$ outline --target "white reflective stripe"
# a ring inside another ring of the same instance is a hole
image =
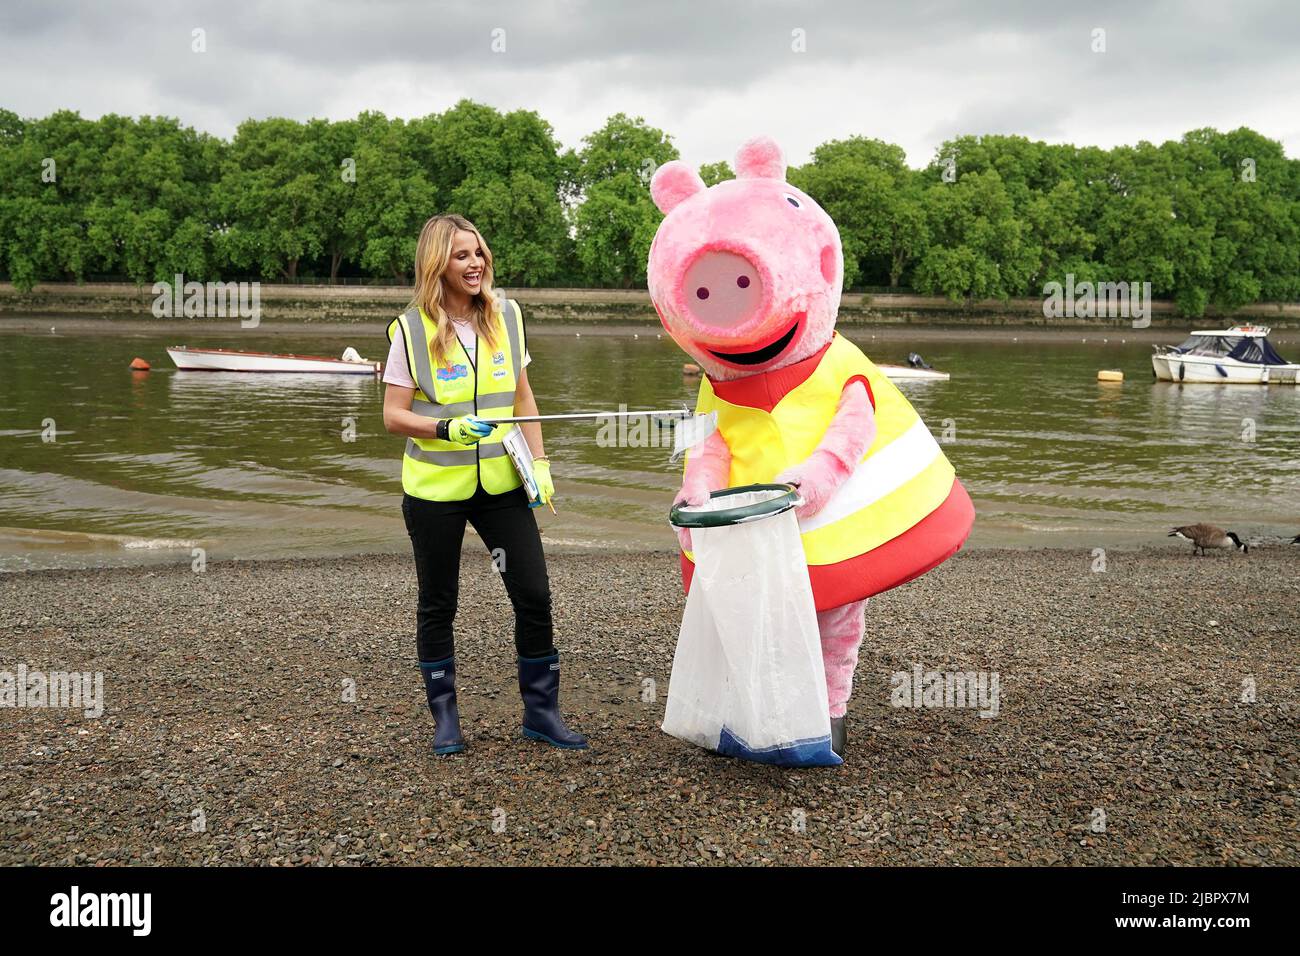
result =
[[[444,405],[412,399],[411,411],[426,417],[437,418],[448,418],[474,414],[474,403],[471,401],[452,403]]]
[[[432,451],[423,449],[413,440],[409,438],[406,448],[406,455],[418,461],[443,466],[474,466],[477,458],[475,450],[472,446],[448,451]]]
[[[511,349],[512,366],[516,382],[520,376],[522,357],[519,330],[519,322],[515,307],[510,300],[502,296],[502,315]]]
[[[905,432],[884,448],[859,463],[851,475],[817,514],[799,522],[801,533],[811,532],[847,517],[898,489],[919,475],[943,452],[923,421],[918,417],[917,421]]]
[[[422,318],[419,309],[411,309],[403,315],[403,324],[414,362],[413,375],[421,391],[431,400],[437,399],[430,361],[429,347]]]
[[[407,438],[406,455],[419,461],[442,466],[473,466],[477,460],[501,457],[508,455],[505,445],[500,442],[490,441],[479,442],[476,452],[475,446],[466,446],[462,448],[446,451],[434,451],[422,449],[414,440]]]

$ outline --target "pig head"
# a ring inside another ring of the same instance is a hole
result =
[[[768,137],[755,137],[738,149],[735,162],[737,178],[706,188],[696,170],[679,160],[658,168],[651,182],[651,197],[665,216],[649,252],[648,289],[666,332],[717,382],[774,370],[814,355],[831,340],[839,304],[843,270],[841,239],[833,221],[814,200],[785,181],[786,167],[780,148]]]
[[[648,262],[649,290],[662,324],[679,346],[693,357],[714,383],[724,383],[770,373],[818,355],[831,342],[838,310],[843,271],[841,239],[833,221],[814,200],[785,181],[786,167],[779,147],[769,137],[755,137],[741,146],[735,159],[737,178],[706,188],[694,169],[677,160],[658,168],[651,182],[652,199],[666,215],[653,241]],[[848,386],[813,455],[778,474],[758,479],[797,485],[804,500],[797,513],[801,519],[816,514],[849,475],[875,436],[875,423],[864,384]],[[718,432],[691,452],[678,501],[698,506],[711,491],[727,486],[732,451]],[[678,534],[684,550],[689,550],[689,533]]]

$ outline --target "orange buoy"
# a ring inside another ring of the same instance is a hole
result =
[[[693,363],[684,363],[682,369],[683,375],[697,375],[701,374],[701,368],[697,365]]]
[[[141,358],[137,357],[131,361],[130,366],[131,369],[139,371],[149,371],[151,367],[148,362]]]

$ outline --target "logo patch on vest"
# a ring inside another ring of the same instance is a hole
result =
[[[503,351],[498,351],[493,354],[492,361],[494,365],[503,365],[505,360]]]
[[[503,369],[497,369],[492,372],[492,377],[495,379],[500,379],[506,377],[507,373],[507,369],[501,368]]]
[[[442,381],[448,381],[467,376],[469,371],[465,365],[458,363],[448,368],[440,366],[437,370],[437,378]]]

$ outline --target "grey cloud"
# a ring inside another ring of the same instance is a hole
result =
[[[1283,126],[1266,134],[1294,136],[1295,37],[1300,34],[1300,5],[1280,2],[1242,4],[1104,1],[1083,7],[1072,2],[835,3],[666,1],[652,5],[571,0],[433,3],[416,0],[256,0],[246,3],[188,0],[178,3],[5,0],[0,18],[0,105],[28,116],[68,107],[87,113],[164,113],[225,136],[246,116],[341,116],[365,107],[400,116],[443,110],[464,95],[504,108],[537,108],[571,144],[619,109],[665,126],[686,154],[698,150],[723,159],[751,132],[753,102],[773,98],[772,130],[807,146],[842,135],[865,97],[885,98],[894,113],[885,128],[858,131],[902,142],[913,162],[924,162],[944,138],[963,132],[1016,132],[1038,138],[1100,141],[1116,130],[1156,139],[1206,124],[1205,116],[1231,117],[1230,92]],[[208,52],[198,57],[189,49],[192,28],[206,29]],[[1107,30],[1107,53],[1095,55],[1088,48],[1093,27]],[[387,94],[368,93],[365,78],[393,77]],[[807,30],[807,53],[791,52],[791,30]],[[505,29],[506,54],[491,53],[492,30]],[[1116,124],[1103,121],[1126,107],[1137,113]],[[1091,129],[1086,116],[1104,118]]]

